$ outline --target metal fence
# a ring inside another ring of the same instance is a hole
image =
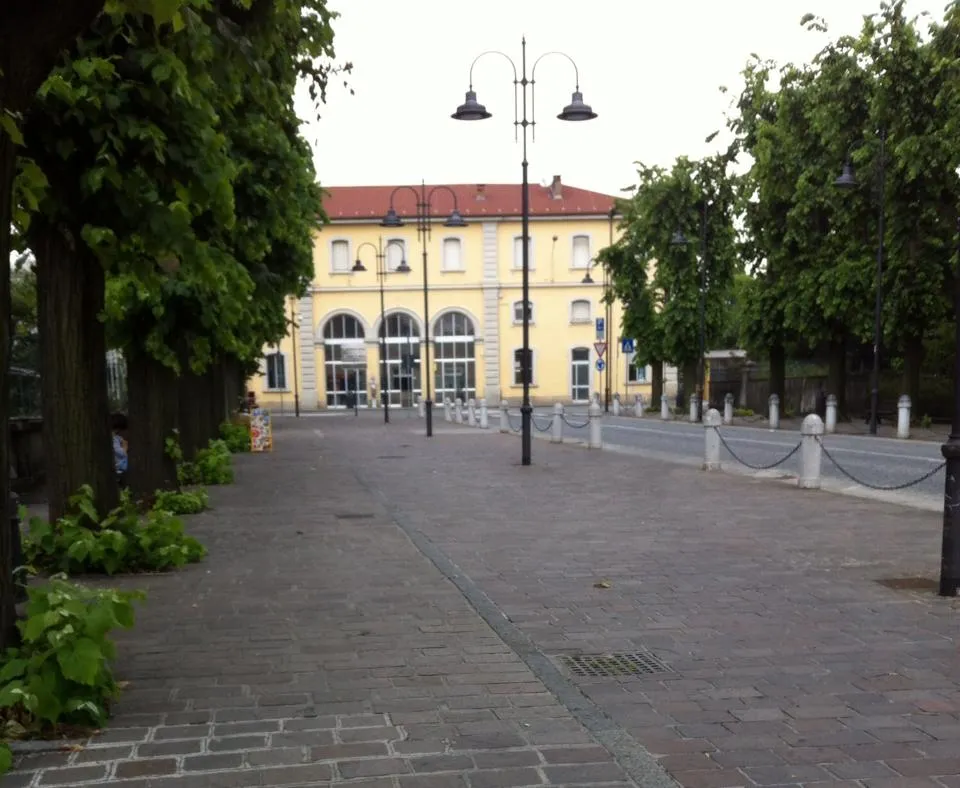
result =
[[[22,367],[11,367],[9,375],[11,418],[38,418],[42,415],[41,404],[41,378],[38,371]],[[127,389],[127,371],[126,362],[120,350],[109,350],[106,355],[108,400],[112,411],[126,410],[128,402]]]

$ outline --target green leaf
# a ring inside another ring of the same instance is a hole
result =
[[[1,775],[7,772],[12,768],[13,762],[13,755],[9,745],[5,742],[0,741],[0,775]]]
[[[73,681],[90,686],[94,685],[103,665],[103,656],[101,648],[97,643],[88,638],[79,638],[69,650],[62,650],[57,655],[57,661],[65,677]]]
[[[16,146],[23,146],[25,142],[16,119],[7,109],[0,109],[0,131],[6,134],[13,142]]]

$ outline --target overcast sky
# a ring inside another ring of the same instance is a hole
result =
[[[330,0],[330,7],[342,14],[335,22],[337,57],[355,64],[349,80],[355,96],[334,81],[321,120],[310,120],[302,130],[314,148],[318,177],[325,186],[434,182],[520,182],[521,148],[513,140],[513,92],[511,67],[501,56],[482,57],[474,71],[474,89],[493,117],[481,122],[456,122],[449,116],[464,99],[471,60],[486,49],[500,49],[520,65],[521,35],[528,38],[528,64],[545,51],[560,50],[576,60],[584,99],[600,116],[587,123],[563,123],[555,115],[570,101],[575,76],[568,60],[550,55],[537,68],[537,140],[529,148],[530,182],[546,181],[558,173],[565,183],[612,194],[635,182],[634,160],[667,165],[678,155],[701,156],[720,146],[722,136],[708,147],[703,138],[724,125],[724,114],[741,86],[740,72],[752,53],[781,62],[807,62],[829,38],[804,30],[798,22],[807,11],[825,17],[832,36],[858,32],[864,15],[879,10],[879,0],[491,0],[464,4],[443,0]],[[940,20],[948,0],[907,0],[910,15],[926,11]],[[314,115],[305,92],[297,107],[305,121]]]

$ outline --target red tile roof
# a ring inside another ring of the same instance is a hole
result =
[[[399,217],[413,217],[416,213],[416,199],[410,189],[394,186],[325,186],[324,209],[331,221],[348,220],[381,219],[392,203]],[[532,183],[529,188],[531,216],[606,215],[614,205],[615,197],[561,184],[558,177],[552,187]],[[468,218],[519,216],[521,212],[521,186],[517,184],[449,184],[449,189],[454,192],[461,215]],[[426,185],[427,194],[436,189],[431,198],[430,216],[447,217],[453,207],[451,197],[447,187]],[[559,198],[553,196],[559,191]]]

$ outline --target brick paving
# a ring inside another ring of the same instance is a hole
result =
[[[871,788],[960,787],[960,656],[957,649],[959,603],[927,592],[887,589],[878,579],[938,576],[940,517],[878,503],[792,489],[772,482],[702,472],[645,459],[535,441],[533,467],[519,468],[520,445],[516,437],[459,430],[441,433],[430,443],[408,432],[345,423],[327,432],[329,450],[349,455],[370,487],[378,489],[396,515],[424,534],[490,597],[494,604],[547,655],[648,650],[668,664],[671,672],[628,679],[581,679],[581,689],[658,758],[678,783],[693,788],[782,785],[857,785]],[[377,462],[375,456],[406,453],[406,461]]]
[[[342,450],[334,451],[313,430],[330,419],[278,423],[274,454],[239,458],[236,486],[211,491],[214,510],[190,519],[189,527],[211,548],[207,562],[170,575],[119,579],[116,584],[148,590],[134,631],[120,635],[117,678],[129,682],[107,729],[73,752],[50,752],[19,756],[14,771],[0,780],[1,788],[116,785],[121,788],[245,788],[251,786],[348,786],[359,788],[509,788],[513,786],[588,784],[608,788],[633,785],[622,770],[412,543],[357,481]]]
[[[130,682],[109,728],[80,751],[26,756],[0,786],[116,785],[137,788],[351,785],[367,788],[504,788],[529,785],[630,785],[632,742],[640,742],[678,783],[689,788],[783,785],[960,788],[960,659],[956,648],[958,602],[880,586],[878,578],[936,576],[939,518],[904,509],[606,453],[534,442],[534,467],[520,468],[517,438],[440,424],[428,442],[417,419],[397,419],[386,428],[373,413],[357,418],[281,420],[272,456],[240,458],[237,485],[213,493],[214,510],[191,519],[191,527],[211,548],[207,562],[173,575],[122,580],[151,593],[134,632],[121,636],[119,677]],[[611,720],[595,712],[541,655],[636,651],[647,649],[666,664],[668,672],[617,679],[577,679],[577,685]]]

